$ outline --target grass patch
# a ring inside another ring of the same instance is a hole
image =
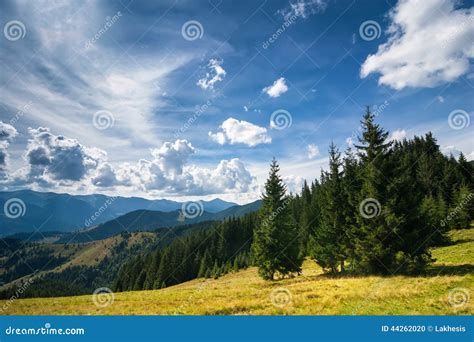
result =
[[[468,315],[474,313],[474,307],[471,301],[459,307],[452,307],[448,301],[450,291],[457,288],[465,289],[473,298],[474,278],[474,228],[451,232],[453,245],[433,249],[433,256],[436,260],[425,275],[420,276],[362,277],[334,277],[322,276],[322,271],[315,263],[309,260],[305,261],[302,276],[271,282],[264,281],[258,277],[256,269],[252,268],[223,276],[218,279],[198,279],[161,290],[116,293],[112,304],[102,308],[94,306],[91,295],[71,297],[27,299],[17,300],[10,305],[5,301],[0,301],[0,307],[7,305],[2,314],[114,315],[152,315],[156,314],[221,315],[398,315]],[[274,295],[280,291],[281,297]]]

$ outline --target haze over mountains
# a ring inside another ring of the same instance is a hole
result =
[[[60,194],[49,192],[45,193],[25,190],[10,192],[0,192],[0,202],[3,207],[8,200],[13,198],[20,199],[24,204],[23,215],[13,218],[7,216],[5,207],[0,213],[0,236],[7,236],[20,233],[30,233],[36,231],[44,232],[53,231],[65,233],[88,229],[87,234],[103,238],[118,233],[123,230],[135,231],[140,230],[152,230],[157,228],[174,226],[205,221],[218,220],[234,215],[239,216],[248,212],[258,209],[259,201],[255,202],[251,205],[242,206],[216,198],[210,201],[200,201],[200,210],[195,217],[180,217],[183,203],[165,199],[151,200],[135,197],[113,197],[102,195],[80,195]],[[93,221],[89,221],[92,216],[97,218]]]

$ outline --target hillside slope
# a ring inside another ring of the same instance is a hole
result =
[[[93,304],[91,295],[72,297],[18,300],[8,305],[6,301],[0,301],[0,307],[6,306],[3,314],[118,314],[122,315],[179,314],[250,314],[254,315],[271,314],[320,314],[373,315],[381,314],[434,315],[465,315],[474,313],[474,307],[472,300],[457,306],[465,293],[470,294],[474,288],[474,229],[452,231],[453,244],[433,250],[433,255],[437,260],[424,276],[411,277],[407,276],[380,277],[376,276],[362,277],[330,277],[323,275],[320,269],[310,260],[305,261],[303,274],[299,277],[271,282],[265,282],[259,278],[254,267],[216,279],[199,279],[160,290],[115,293],[113,303],[104,307],[98,307]]]
[[[204,211],[195,217],[184,217],[180,209],[168,212],[145,210],[140,210],[134,211],[86,230],[63,235],[57,242],[62,243],[72,242],[77,243],[105,239],[123,232],[147,231],[151,231],[162,228],[169,228],[209,221],[218,221],[223,220],[229,217],[240,217],[248,213],[256,211],[260,208],[261,201],[256,201],[245,205],[236,205],[222,211],[215,213]]]

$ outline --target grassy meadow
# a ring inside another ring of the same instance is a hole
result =
[[[393,276],[389,277],[369,276],[360,277],[348,276],[331,277],[323,274],[320,268],[310,260],[305,260],[302,276],[270,282],[258,278],[256,267],[223,276],[218,279],[198,279],[160,290],[115,293],[113,302],[103,307],[95,306],[91,295],[55,298],[20,299],[13,302],[1,301],[0,307],[4,307],[3,314],[12,315],[74,315],[145,315],[168,314],[205,315],[380,315],[389,314],[402,315],[463,315],[474,314],[472,299],[460,306],[449,305],[449,292],[454,289],[463,289],[464,293],[472,294],[474,287],[474,228],[451,232],[453,245],[433,249],[432,254],[436,260],[424,276]]]

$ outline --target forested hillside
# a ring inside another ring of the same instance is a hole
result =
[[[329,148],[329,168],[310,184],[305,183],[300,194],[288,195],[280,177],[278,163],[273,162],[259,215],[247,215],[242,218],[221,223],[213,230],[193,235],[173,243],[165,249],[141,256],[123,267],[116,282],[117,291],[161,288],[198,277],[217,277],[233,269],[256,265],[264,279],[298,274],[304,257],[308,256],[330,273],[377,274],[421,274],[432,260],[430,247],[449,244],[448,229],[468,227],[474,216],[473,167],[462,154],[458,158],[443,156],[433,134],[402,141],[387,141],[388,133],[375,122],[375,116],[368,110],[361,123],[360,143],[342,153],[333,143]]]

